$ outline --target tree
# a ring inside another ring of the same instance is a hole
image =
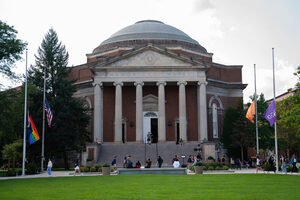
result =
[[[2,155],[3,159],[8,160],[8,168],[10,168],[10,161],[13,160],[13,168],[15,168],[15,161],[21,158],[22,156],[22,142],[24,142],[20,139],[21,140],[16,140],[16,141],[10,144],[5,145],[2,151]]]
[[[246,113],[243,107],[243,103],[239,102],[237,107],[235,108],[230,107],[226,109],[224,118],[223,127],[223,131],[221,140],[228,152],[229,156],[234,157],[240,157],[243,161],[244,159],[244,153],[247,152],[247,148],[253,145],[253,133],[251,133],[246,117],[245,118]]]
[[[300,153],[300,98],[300,93],[298,93],[283,100],[276,103],[276,112],[278,131],[278,137],[282,144],[282,149],[286,151],[287,155],[289,155],[292,153]]]
[[[89,120],[88,110],[83,106],[83,101],[72,97],[77,88],[72,84],[76,81],[67,79],[70,70],[67,66],[68,62],[68,54],[64,46],[58,40],[56,32],[52,29],[50,29],[43,40],[41,45],[38,50],[38,55],[35,55],[36,59],[36,65],[31,68],[29,75],[29,81],[38,87],[41,93],[33,97],[38,102],[42,102],[42,97],[44,77],[43,78],[44,70],[46,70],[46,89],[47,93],[46,96],[54,116],[53,119],[53,124],[51,128],[46,127],[45,134],[45,153],[46,157],[57,157],[61,156],[64,158],[65,168],[68,169],[68,152],[73,150],[82,151],[89,136],[86,128],[88,124]],[[36,103],[33,109],[42,111],[42,105]],[[39,119],[42,119],[42,113],[35,113],[40,116]],[[41,121],[36,122],[41,125]]]
[[[296,87],[300,87],[300,66],[298,66],[297,69],[298,70],[294,73],[293,73],[296,77],[297,75],[298,81],[296,84]]]
[[[17,31],[15,30],[13,26],[10,26],[0,20],[0,73],[10,78],[15,78],[17,77],[15,73],[11,71],[11,69],[16,61],[20,60],[21,58],[22,53],[27,45],[26,43],[25,43],[21,40],[16,38]]]
[[[262,92],[259,96],[259,98],[257,100],[257,105],[258,125],[258,130],[259,144],[259,148],[264,150],[268,149],[269,150],[273,150],[274,148],[274,128],[270,126],[268,121],[264,118],[264,114],[268,107],[269,106],[265,98],[263,93]],[[256,136],[256,124],[254,123],[250,123],[250,121],[248,120],[251,132],[255,134]],[[249,97],[253,100],[251,101],[254,101],[254,97]],[[249,102],[249,104],[248,107],[250,104]],[[254,120],[255,122],[255,117]]]

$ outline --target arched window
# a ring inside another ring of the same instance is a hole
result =
[[[212,111],[213,127],[213,138],[218,138],[218,115],[217,106],[214,102],[212,106]]]

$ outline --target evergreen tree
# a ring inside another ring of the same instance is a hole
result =
[[[68,152],[75,150],[79,152],[83,150],[88,137],[87,127],[89,120],[88,110],[83,105],[83,101],[72,97],[76,89],[73,84],[76,80],[70,80],[67,78],[71,68],[67,68],[68,60],[68,54],[64,46],[58,40],[56,32],[51,28],[43,40],[41,45],[38,50],[38,55],[35,55],[36,59],[36,65],[30,70],[29,77],[30,82],[37,86],[41,93],[32,97],[38,101],[30,108],[39,111],[39,127],[41,127],[42,112],[43,104],[42,106],[44,75],[44,70],[46,70],[46,97],[49,103],[54,116],[51,129],[46,124],[45,135],[45,157],[64,157],[64,167],[68,170]]]
[[[244,160],[244,156],[247,151],[247,148],[253,145],[253,133],[250,131],[246,117],[245,118],[246,113],[243,107],[243,103],[239,102],[237,108],[229,107],[225,110],[225,112],[223,124],[223,131],[222,135],[221,140],[224,145],[224,148],[227,149],[227,154],[231,157],[239,157],[243,160]]]

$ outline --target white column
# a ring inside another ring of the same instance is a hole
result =
[[[158,90],[158,141],[166,141],[166,128],[165,123],[166,125],[165,114],[165,88],[166,82],[157,82]]]
[[[101,143],[103,142],[103,103],[102,87],[102,83],[95,83],[93,84],[94,88],[94,138],[93,138],[95,142],[96,140]]]
[[[180,135],[180,139],[181,137],[183,141],[187,141],[187,129],[186,112],[186,98],[185,85],[188,83],[185,81],[180,81],[176,84],[179,86],[179,123],[180,129],[179,127]]]
[[[145,84],[142,82],[135,82],[134,84],[136,87],[136,141],[141,142],[143,141],[143,91],[142,86]]]
[[[114,141],[117,142],[121,142],[122,140],[122,89],[123,83],[121,82],[116,82],[114,83],[115,89],[115,121],[114,128],[115,126],[114,135]]]
[[[197,91],[199,99],[198,97],[198,140],[201,141],[205,139],[208,140],[207,129],[207,113],[206,94],[206,88],[207,82],[198,82],[198,87]]]

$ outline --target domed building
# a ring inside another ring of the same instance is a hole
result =
[[[204,160],[209,156],[216,158],[224,154],[220,140],[222,129],[222,121],[225,108],[229,106],[236,106],[238,102],[243,100],[243,90],[247,86],[242,81],[242,65],[225,65],[213,62],[213,54],[209,52],[195,40],[182,31],[176,28],[159,21],[145,20],[123,28],[104,41],[89,54],[87,54],[87,63],[72,68],[71,77],[77,79],[76,84],[77,88],[76,97],[85,99],[86,103],[91,109],[92,120],[89,128],[93,142],[87,144],[87,150],[82,155],[83,164],[87,160],[100,163],[109,162],[114,155],[124,156],[130,154],[137,159],[142,161],[145,157],[150,157],[155,161],[157,155],[162,155],[167,160],[171,160],[171,156],[178,154],[186,155],[200,153],[193,150],[201,142],[201,153]],[[145,145],[145,143],[153,143],[156,145]],[[151,135],[150,142],[146,140]]]

